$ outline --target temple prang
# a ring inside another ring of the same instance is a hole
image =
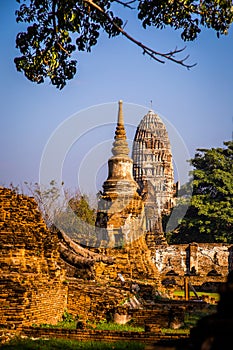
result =
[[[169,214],[171,209],[174,205],[177,186],[174,182],[174,175],[170,142],[166,128],[160,117],[154,111],[150,110],[143,118],[139,124],[136,131],[133,144],[132,156],[133,160],[133,175],[140,189],[140,194],[144,200],[146,228],[149,246],[151,247],[155,244],[166,244],[162,229],[161,218],[163,214]]]

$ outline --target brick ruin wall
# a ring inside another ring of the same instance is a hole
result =
[[[84,275],[77,278],[70,278],[66,264],[61,260],[59,250],[59,241],[57,235],[47,229],[34,199],[23,195],[19,195],[8,189],[0,188],[0,328],[16,329],[34,324],[55,324],[61,320],[65,310],[74,315],[83,319],[98,320],[104,319],[108,310],[112,309],[130,297],[130,291],[121,290],[121,284],[117,273],[122,272],[125,278],[139,280],[148,278],[152,281],[156,280],[154,265],[150,258],[150,252],[147,248],[143,237],[137,240],[133,249],[126,247],[122,249],[100,251],[100,253],[109,254],[113,253],[115,263],[110,265],[100,262],[94,264],[95,281],[85,280]],[[140,255],[140,259],[136,258]]]
[[[118,249],[112,250],[115,260],[115,264],[107,266],[100,262],[95,265],[96,281],[88,281],[67,277],[67,272],[58,249],[59,242],[57,236],[48,230],[38,210],[37,205],[33,198],[16,194],[8,189],[0,188],[0,327],[15,328],[44,323],[56,324],[61,319],[65,309],[77,317],[103,319],[107,311],[122,303],[130,295],[119,288],[120,281],[116,286],[117,273],[121,272],[128,279],[153,281],[158,287],[163,280],[173,281],[179,287],[183,287],[183,276],[188,270],[193,273],[190,280],[194,286],[210,282],[219,283],[224,281],[232,265],[232,247],[224,244],[200,244],[169,246],[157,246],[154,257],[146,247],[145,241],[142,236],[131,248]],[[105,251],[106,255],[112,253]]]
[[[63,284],[65,276],[58,250],[58,246],[57,237],[49,232],[38,210],[36,202],[31,198],[22,195],[18,195],[8,189],[0,188],[0,327],[16,328],[26,325],[46,323],[54,324],[61,319],[67,300],[67,286]]]
[[[169,245],[157,246],[153,257],[153,261],[159,272],[163,284],[165,283],[176,286],[183,287],[184,276],[189,274],[191,283],[199,288],[208,289],[209,285],[214,286],[215,283],[218,289],[218,284],[224,282],[225,282],[227,274],[232,270],[233,252],[233,246],[226,244],[200,243],[190,243],[192,244]]]
[[[75,317],[75,318],[84,322],[89,321],[94,323],[106,319],[106,314],[117,307],[117,305],[124,302],[129,295],[124,290],[118,289],[113,286],[99,283],[95,281],[89,281],[88,283],[84,280],[78,280],[71,277],[68,281],[67,307],[67,311]]]

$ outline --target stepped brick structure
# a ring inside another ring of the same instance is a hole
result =
[[[100,246],[111,247],[119,246],[126,243],[132,242],[143,234],[144,206],[141,198],[137,191],[138,186],[133,177],[132,170],[133,162],[129,155],[129,150],[126,138],[126,134],[124,124],[122,105],[122,101],[119,101],[118,121],[115,133],[115,139],[112,150],[113,156],[109,159],[108,164],[109,171],[107,180],[103,183],[103,193],[100,198],[98,208],[96,223],[98,237]]]
[[[145,202],[146,229],[148,233],[154,233],[153,237],[148,234],[148,238],[150,242],[154,241],[158,244],[165,243],[165,239],[163,238],[161,224],[161,215],[168,213],[175,203],[176,186],[174,183],[174,179],[171,149],[167,131],[165,126],[160,117],[151,110],[144,116],[137,128],[135,135],[132,152],[133,164],[133,175],[140,188],[140,192]]]

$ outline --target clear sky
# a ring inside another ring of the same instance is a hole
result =
[[[63,152],[64,156],[61,172],[61,177],[69,188],[79,187],[79,177],[85,191],[93,191],[90,182],[96,181],[96,190],[100,189],[102,181],[106,178],[106,162],[109,157],[117,113],[117,100],[122,99],[125,104],[125,119],[129,139],[132,140],[135,128],[148,109],[152,108],[164,118],[165,123],[171,123],[173,129],[178,134],[185,147],[178,147],[175,151],[184,157],[193,157],[197,148],[222,146],[223,141],[232,139],[233,95],[233,29],[228,35],[218,39],[213,31],[203,30],[198,40],[192,43],[187,43],[186,54],[190,54],[189,63],[197,63],[196,67],[188,70],[173,63],[160,64],[143,55],[140,49],[122,37],[109,40],[106,35],[102,35],[97,46],[93,48],[92,53],[82,53],[77,55],[78,63],[78,75],[61,91],[47,83],[38,85],[26,80],[22,73],[16,71],[13,60],[18,53],[15,47],[15,36],[21,27],[15,23],[14,13],[18,5],[16,1],[0,0],[0,114],[1,118],[0,137],[0,184],[7,186],[12,182],[16,185],[21,185],[24,181],[37,182],[39,178],[43,151],[56,130],[61,132],[50,156],[55,159]],[[139,39],[159,50],[166,50],[184,46],[178,32],[153,30],[148,32],[139,29],[131,15],[125,29]],[[71,144],[65,142],[65,129],[67,120],[73,120],[75,115],[75,123],[70,127],[74,133]],[[93,165],[91,169],[87,167],[88,162]],[[176,148],[175,142],[172,148]]]

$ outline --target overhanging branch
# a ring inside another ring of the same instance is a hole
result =
[[[124,36],[129,40],[138,46],[143,50],[143,54],[147,54],[148,55],[153,59],[161,63],[165,63],[165,60],[169,60],[175,63],[183,66],[189,69],[195,66],[196,64],[189,65],[186,62],[189,57],[189,55],[181,59],[174,58],[176,57],[174,56],[184,51],[186,47],[179,49],[176,48],[166,53],[163,53],[155,50],[149,47],[137,40],[126,32],[122,27],[118,26],[107,12],[94,2],[91,0],[82,0],[103,14],[112,25]],[[131,2],[127,2],[124,4],[128,4]]]

